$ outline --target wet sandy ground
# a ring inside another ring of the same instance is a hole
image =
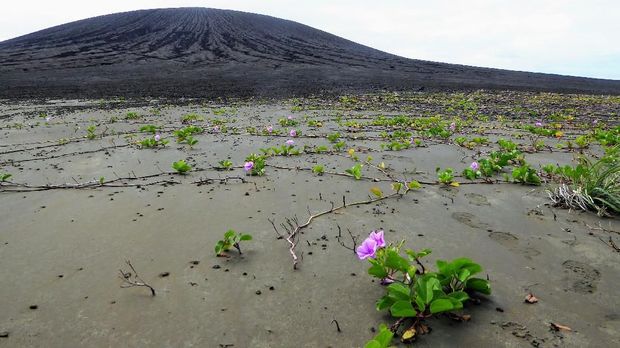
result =
[[[391,242],[406,238],[408,247],[434,249],[427,263],[432,266],[435,260],[467,256],[482,264],[491,282],[493,294],[464,309],[473,319],[462,324],[441,316],[428,322],[434,330],[414,343],[421,347],[511,347],[532,346],[612,347],[620,344],[619,273],[618,254],[604,242],[611,234],[591,226],[620,231],[618,219],[602,219],[591,213],[568,211],[549,207],[544,188],[507,183],[462,185],[456,188],[436,185],[435,167],[452,167],[459,173],[478,152],[436,139],[425,140],[426,147],[381,152],[378,130],[349,128],[335,124],[337,119],[358,120],[402,113],[392,108],[369,107],[345,108],[338,104],[293,112],[296,101],[242,103],[219,105],[197,101],[175,106],[159,102],[58,101],[21,103],[4,101],[0,106],[0,171],[14,174],[10,181],[31,186],[72,184],[126,178],[108,186],[77,189],[60,188],[35,191],[25,187],[0,187],[0,324],[0,347],[151,346],[184,347],[359,347],[374,335],[371,329],[391,319],[374,309],[374,303],[385,291],[366,274],[367,265],[338,243],[338,226],[364,238],[370,230],[382,228]],[[276,121],[290,114],[300,121],[303,135],[294,139],[298,145],[331,145],[324,136],[339,130],[362,159],[371,154],[375,163],[384,162],[393,175],[426,182],[421,189],[399,198],[345,209],[316,219],[302,236],[297,250],[302,259],[297,270],[293,270],[287,243],[277,237],[268,219],[279,223],[294,215],[305,221],[308,213],[329,209],[332,202],[365,200],[374,185],[389,193],[390,182],[381,172],[366,165],[362,181],[341,175],[315,175],[308,169],[319,162],[327,171],[341,173],[355,163],[344,152],[268,158],[265,177],[246,177],[240,167],[246,155],[264,147],[282,145],[288,136],[249,135],[247,127],[283,129]],[[201,114],[206,120],[194,123],[206,129],[193,149],[175,142],[170,132],[181,127],[180,117],[189,113]],[[255,240],[242,244],[243,256],[231,251],[232,258],[215,258],[213,247],[228,228],[253,234]],[[160,149],[139,149],[131,143],[149,135],[126,136],[145,124],[162,125],[170,144]],[[153,298],[145,288],[122,289],[118,271],[129,258],[142,276],[158,291]],[[570,163],[575,154],[563,151],[525,154],[534,167],[547,163]],[[517,137],[521,131],[480,121],[463,133],[485,126],[492,145],[481,148],[488,153],[497,137]],[[185,158],[195,169],[186,176],[173,175],[170,163]],[[215,170],[218,161],[229,158],[236,168],[228,172]],[[86,126],[97,124],[96,140],[84,139]],[[524,304],[524,296],[531,291],[541,300],[535,305]],[[227,121],[228,133],[216,132],[214,119]],[[572,332],[550,331],[551,322],[572,327]],[[323,127],[308,127],[303,117],[323,121]],[[141,119],[124,120],[127,111],[137,111]],[[225,183],[215,179],[228,177],[244,177],[244,182],[232,179]],[[41,111],[52,117],[48,123],[38,115]],[[350,247],[346,233],[341,240]],[[336,331],[335,319],[343,332]],[[406,114],[421,115],[409,109]]]

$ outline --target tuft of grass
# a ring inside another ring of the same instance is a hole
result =
[[[613,214],[620,214],[620,161],[606,157],[594,162],[584,157],[580,157],[578,165],[574,168],[569,166],[559,167],[557,171],[564,182],[554,189],[547,192],[554,205],[577,209],[596,211],[599,216],[610,216]]]

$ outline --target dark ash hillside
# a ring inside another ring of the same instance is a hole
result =
[[[484,88],[620,94],[620,81],[594,79],[481,68],[408,59],[385,53],[298,23],[267,16],[234,11],[199,8],[147,10],[107,15],[61,25],[0,43],[0,97],[99,97],[117,95],[129,96],[206,97],[235,96],[289,96],[328,92],[338,93],[389,89],[393,90],[429,88],[465,89]]]

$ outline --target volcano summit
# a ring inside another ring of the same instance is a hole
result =
[[[584,78],[483,68],[408,59],[382,52],[298,23],[273,17],[228,10],[197,8],[145,10],[114,14],[87,19],[54,27],[0,43],[0,97],[98,97],[115,95],[132,96],[201,96],[206,97],[229,96],[286,96],[325,92],[370,91],[380,89],[419,89],[424,87],[458,89],[480,88],[513,89],[620,94],[620,81]]]

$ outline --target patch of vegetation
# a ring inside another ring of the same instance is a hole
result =
[[[184,175],[192,169],[192,167],[183,160],[178,160],[180,161],[173,162],[172,167],[178,174]]]
[[[427,319],[442,313],[449,313],[463,308],[463,304],[469,300],[474,293],[489,295],[491,291],[489,281],[474,276],[482,271],[482,267],[468,258],[458,258],[451,261],[437,260],[437,272],[429,272],[420,260],[431,253],[431,249],[425,249],[418,252],[410,249],[405,250],[403,257],[401,250],[405,241],[395,244],[385,242],[383,231],[373,231],[356,250],[357,256],[363,260],[368,260],[371,266],[368,270],[368,274],[378,279],[384,284],[388,284],[385,295],[376,302],[377,311],[388,310],[389,314],[398,320],[389,330],[393,333],[398,332],[401,326],[406,325],[400,335],[403,343],[409,343],[418,337],[430,331],[425,323]],[[386,347],[390,344],[392,337],[386,326],[382,326],[377,336],[364,347]]]
[[[242,253],[240,246],[240,241],[248,241],[252,240],[252,236],[249,234],[238,233],[231,229],[226,232],[223,239],[218,241],[215,246],[215,250],[216,256],[223,256],[223,253],[230,250],[233,246],[241,255]]]

